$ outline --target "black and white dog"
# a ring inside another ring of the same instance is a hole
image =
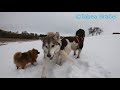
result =
[[[67,41],[68,39],[71,44],[71,49],[74,50],[74,55],[76,55],[76,51],[78,50],[77,58],[80,58],[80,54],[84,44],[85,32],[83,29],[80,29],[76,31],[76,35],[74,36],[68,36],[63,38],[63,40],[67,39]],[[65,43],[64,42],[64,44],[65,44]],[[64,45],[63,44],[63,46],[64,46]]]
[[[84,44],[85,32],[83,29],[79,29],[76,33],[76,37],[78,38],[78,46],[77,51],[78,49],[78,54],[77,58],[81,57],[80,56],[80,54],[82,50]],[[74,50],[74,55],[76,55],[76,50]]]

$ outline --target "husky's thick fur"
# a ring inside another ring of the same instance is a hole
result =
[[[38,54],[39,54],[41,53],[37,51],[39,50],[37,50],[33,48],[33,49],[26,52],[21,53],[23,52],[17,52],[15,53],[13,59],[14,57],[14,63],[16,66],[18,70],[20,68],[25,69],[25,67],[28,63],[32,63],[30,64],[34,65],[34,61],[35,63],[38,56]]]
[[[49,32],[45,38],[43,39],[43,43],[42,47],[44,52],[44,62],[43,66],[42,75],[41,77],[43,78],[47,77],[48,67],[47,67],[49,63],[53,62],[51,63],[62,65],[62,64],[64,61],[65,60],[69,59],[70,60],[72,59],[68,58],[68,54],[69,54],[71,50],[71,46],[69,40],[63,39],[61,41],[60,36],[58,32],[54,33],[53,32]]]

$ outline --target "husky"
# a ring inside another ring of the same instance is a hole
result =
[[[69,41],[70,40],[65,39],[61,39],[59,33],[60,32],[53,33],[55,32],[48,32],[47,36],[42,40],[43,42],[42,48],[44,53],[44,60],[42,72],[41,78],[47,78],[48,68],[49,70],[48,66],[50,66],[47,64],[52,63],[55,65],[55,64],[62,65],[65,60],[71,60],[71,61],[73,60],[68,57],[68,56],[71,51],[71,45]]]

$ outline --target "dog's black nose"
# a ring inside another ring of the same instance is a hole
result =
[[[51,55],[49,54],[47,54],[47,57],[51,57]]]
[[[36,53],[39,54],[40,54],[40,52]]]

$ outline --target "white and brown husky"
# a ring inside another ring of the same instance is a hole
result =
[[[48,66],[50,66],[47,64],[52,63],[55,65],[56,64],[62,65],[65,60],[71,60],[68,56],[71,51],[71,45],[69,41],[70,40],[64,39],[62,39],[61,41],[60,36],[58,32],[54,33],[53,32],[49,32],[46,37],[42,40],[43,42],[42,49],[43,47],[44,55],[44,62],[43,66],[42,75],[41,77],[43,78],[47,77],[47,73],[49,68]]]

